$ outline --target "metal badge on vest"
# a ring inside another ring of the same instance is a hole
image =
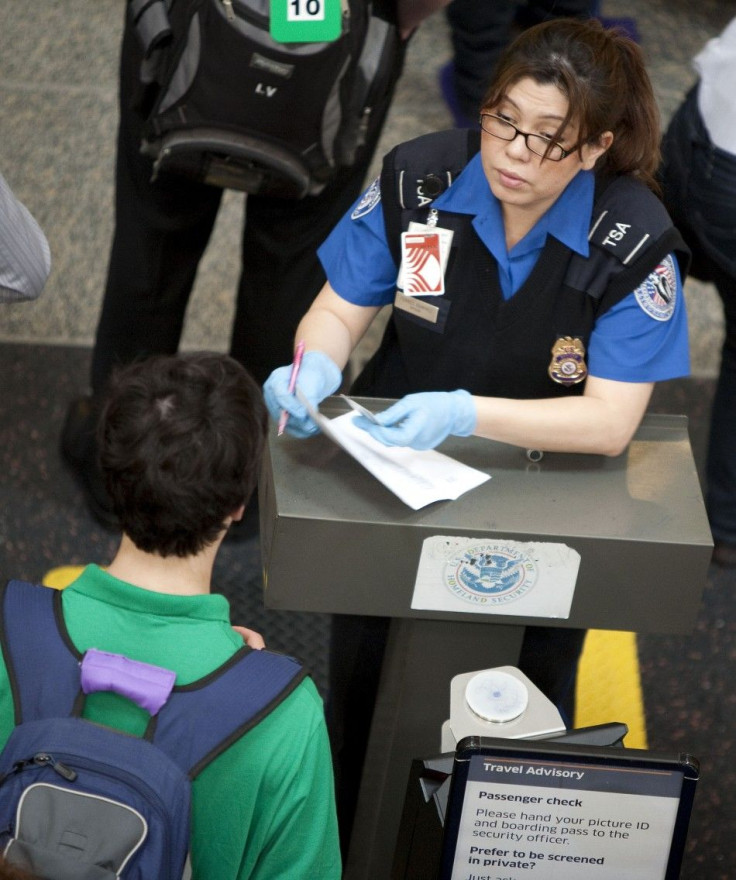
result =
[[[575,385],[583,381],[589,375],[585,359],[585,347],[581,339],[567,336],[557,339],[552,348],[552,356],[548,370],[549,377],[555,382],[561,385]]]

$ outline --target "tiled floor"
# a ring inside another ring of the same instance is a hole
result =
[[[51,565],[109,559],[115,541],[90,521],[73,481],[60,465],[55,449],[66,401],[83,390],[106,265],[111,228],[117,50],[124,4],[116,0],[46,0],[42,4],[0,0],[0,117],[3,121],[0,169],[47,230],[55,265],[47,288],[39,303],[0,309],[0,576],[40,577]],[[678,637],[646,636],[640,643],[650,746],[657,749],[690,751],[702,760],[703,774],[683,877],[687,880],[725,880],[735,875],[730,865],[736,850],[736,779],[731,762],[736,699],[731,683],[736,667],[735,629],[736,575],[712,569],[694,635]],[[665,120],[693,79],[688,59],[736,13],[736,3],[713,0],[606,0],[604,15],[635,17]],[[236,281],[243,199],[227,195],[212,242],[202,266],[188,317],[185,346],[225,350]],[[264,627],[272,644],[312,658],[318,682],[324,683],[325,619],[315,615],[277,615],[260,607],[258,547],[252,542],[226,546],[218,566],[218,583],[249,621]],[[451,56],[444,19],[438,14],[417,33],[383,139],[384,147],[415,134],[450,125],[450,116],[437,94],[437,70]],[[716,295],[707,285],[688,283],[694,372],[701,378],[658,389],[655,407],[690,414],[693,446],[701,468],[705,448],[711,378],[717,369],[722,320]]]

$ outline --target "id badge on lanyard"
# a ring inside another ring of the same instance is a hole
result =
[[[437,226],[437,210],[432,208],[427,223],[411,222],[406,232],[401,233],[401,263],[397,279],[397,288],[405,296],[442,296],[445,291],[445,275],[454,231]]]

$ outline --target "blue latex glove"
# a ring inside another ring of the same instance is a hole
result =
[[[451,392],[428,392],[409,394],[383,412],[376,415],[379,426],[360,414],[353,422],[386,446],[407,446],[420,450],[433,449],[450,435],[465,436],[472,434],[476,426],[477,416],[472,396],[465,389]]]
[[[265,402],[271,416],[278,423],[282,410],[289,412],[289,418],[286,425],[286,433],[299,438],[310,436],[319,432],[319,428],[309,416],[305,408],[293,394],[288,391],[292,367],[288,365],[275,369],[266,381],[263,388]],[[297,388],[316,409],[322,400],[337,390],[342,380],[341,371],[331,358],[319,351],[308,351],[303,356],[297,379]]]

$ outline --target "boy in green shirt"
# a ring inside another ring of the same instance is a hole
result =
[[[101,464],[123,533],[119,549],[106,571],[91,564],[62,594],[64,624],[75,647],[81,652],[93,647],[177,671],[176,685],[188,684],[214,671],[242,646],[241,636],[231,628],[227,599],[210,593],[213,562],[230,523],[239,519],[256,483],[266,428],[266,415],[259,388],[238,363],[225,355],[191,354],[157,357],[128,367],[114,377],[101,415],[99,437]],[[264,719],[220,755],[194,781],[192,788],[192,863],[194,880],[338,880],[341,872],[330,753],[321,701],[311,680],[306,679]],[[89,694],[84,717],[140,736],[149,718],[146,712],[115,692]],[[0,662],[0,749],[13,729],[13,702],[4,662]],[[258,634],[246,633],[252,647],[263,646]]]

